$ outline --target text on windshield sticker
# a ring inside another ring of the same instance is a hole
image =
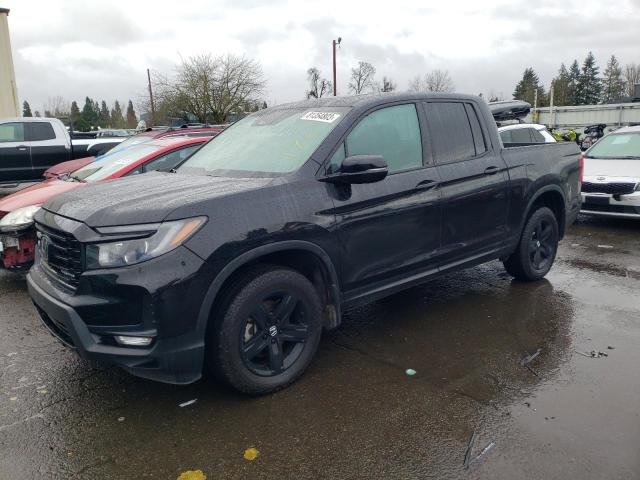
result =
[[[308,112],[304,114],[301,118],[301,120],[305,120],[318,121],[327,123],[331,123],[335,121],[341,115],[337,113],[327,112],[315,112],[311,111],[313,112]]]

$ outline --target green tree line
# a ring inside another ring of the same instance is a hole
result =
[[[48,100],[44,107],[44,116],[38,111],[33,112],[27,100],[23,102],[23,117],[52,117],[61,118],[67,124],[72,123],[74,131],[89,131],[101,128],[135,128],[139,122],[131,100],[128,101],[125,113],[120,103],[117,99],[110,108],[105,100],[99,102],[86,96],[82,110],[75,100],[69,104],[59,97]]]
[[[556,76],[552,79],[550,89],[546,90],[533,68],[529,67],[525,69],[522,79],[517,83],[513,93],[513,99],[523,100],[539,107],[549,106],[551,99],[551,90],[553,90],[553,104],[560,106],[589,105],[599,104],[616,103],[630,99],[634,94],[634,85],[640,82],[640,64],[632,63],[627,65],[623,68],[614,54],[608,61],[605,69],[602,73],[592,52],[588,52],[581,66],[576,58],[568,68],[562,63]]]

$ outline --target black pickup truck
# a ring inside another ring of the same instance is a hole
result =
[[[27,182],[40,181],[45,170],[54,165],[73,159],[100,155],[124,140],[124,137],[71,139],[64,125],[59,119],[53,118],[29,117],[25,118],[9,118],[0,120],[0,187]]]
[[[345,308],[371,301],[447,273],[500,258],[511,275],[525,282],[541,279],[551,268],[560,238],[579,212],[581,167],[576,143],[557,143],[504,149],[493,119],[482,98],[461,95],[385,94],[313,100],[264,109],[238,122],[205,145],[173,172],[144,174],[75,190],[50,199],[35,217],[40,238],[36,263],[28,275],[29,291],[46,327],[60,340],[86,358],[114,363],[136,375],[169,383],[188,383],[199,379],[206,365],[221,379],[241,391],[256,394],[280,389],[300,376],[315,354],[323,328],[337,328]]]

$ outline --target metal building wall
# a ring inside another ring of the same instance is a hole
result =
[[[16,117],[21,116],[17,92],[10,40],[8,26],[8,19],[9,9],[4,8],[0,8],[0,118],[7,117]]]
[[[582,128],[588,125],[603,123],[610,127],[619,127],[634,124],[640,124],[640,103],[624,103],[618,104],[553,107],[553,111],[548,107],[537,109],[537,123],[559,128]]]

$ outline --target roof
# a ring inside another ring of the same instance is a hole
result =
[[[56,118],[44,117],[11,117],[7,118],[0,118],[0,122],[43,122],[41,121],[50,122],[60,122],[60,120]]]
[[[526,123],[517,123],[519,124],[514,124],[502,126],[498,128],[498,131],[502,131],[513,130],[523,128],[534,128],[537,130],[542,130],[546,128],[545,126],[540,124]]]
[[[153,145],[160,146],[164,148],[168,148],[180,146],[200,143],[204,143],[212,137],[203,136],[201,137],[176,137],[160,138],[141,143],[137,145]],[[133,145],[134,148],[136,145]]]
[[[634,125],[636,126],[632,126],[622,127],[610,133],[616,134],[621,133],[640,133],[640,125]]]
[[[274,106],[267,109],[258,111],[253,115],[260,115],[261,112],[268,111],[272,111],[276,109],[286,109],[299,108],[301,109],[319,107],[361,107],[366,108],[380,104],[398,101],[409,101],[439,99],[463,99],[477,101],[481,99],[478,96],[457,94],[431,93],[412,93],[404,92],[400,93],[392,92],[381,93],[347,96],[325,97],[318,99],[312,99]]]

